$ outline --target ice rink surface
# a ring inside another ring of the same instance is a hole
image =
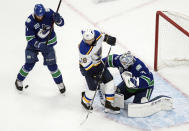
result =
[[[163,94],[168,95],[174,98],[174,110],[169,112],[161,112],[149,117],[143,118],[128,118],[125,110],[122,110],[121,114],[117,116],[103,113],[103,107],[99,104],[97,96],[94,105],[94,111],[89,117],[85,124],[81,126],[80,124],[86,116],[86,112],[82,108],[80,104],[80,93],[87,87],[84,79],[80,73],[78,63],[79,56],[78,49],[78,45],[82,38],[81,34],[81,30],[86,27],[92,27],[116,36],[118,41],[116,46],[112,48],[111,54],[115,53],[119,54],[130,50],[146,64],[153,71],[154,48],[155,28],[155,15],[157,10],[168,10],[180,12],[187,15],[189,14],[189,0],[113,0],[109,2],[105,2],[96,4],[91,0],[63,0],[59,12],[65,20],[65,27],[54,27],[57,34],[58,43],[55,47],[59,67],[62,73],[67,90],[65,96],[60,95],[57,87],[54,83],[48,70],[43,64],[43,58],[39,54],[39,61],[23,83],[29,84],[29,88],[20,94],[15,89],[14,84],[17,74],[24,62],[24,51],[26,46],[25,33],[25,21],[30,14],[33,13],[33,8],[36,3],[43,3],[45,7],[51,8],[55,11],[59,1],[57,0],[37,0],[23,1],[25,0],[15,1],[7,0],[1,2],[0,6],[1,22],[0,26],[1,44],[0,59],[1,57],[0,72],[0,127],[0,131],[54,131],[67,130],[76,131],[101,131],[106,130],[113,131],[117,130],[122,131],[128,130],[130,131],[147,130],[170,131],[180,130],[185,131],[189,131],[189,90],[188,86],[189,70],[188,66],[173,67],[163,69],[154,74],[155,80],[155,88],[152,97]],[[103,57],[108,53],[109,45],[104,44],[103,49]],[[111,70],[115,77],[115,83],[119,81],[117,70]]]

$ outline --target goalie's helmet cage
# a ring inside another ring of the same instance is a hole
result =
[[[90,40],[94,39],[95,35],[94,30],[90,29],[87,29],[82,31],[84,41],[85,40]]]
[[[120,62],[125,69],[126,69],[130,66],[134,64],[134,57],[129,50],[127,53],[121,55],[119,59],[120,59]]]
[[[45,9],[43,5],[41,4],[36,4],[34,8],[34,14],[38,16],[44,16],[45,12]]]

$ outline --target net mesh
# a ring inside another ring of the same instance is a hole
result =
[[[184,64],[189,65],[189,37],[179,30],[177,28],[162,17],[159,17],[159,26],[158,53],[158,69],[160,69],[166,67],[183,65]],[[189,32],[189,17],[185,15],[176,12],[172,12],[166,11],[167,12],[162,12],[167,16],[184,29],[188,32]]]

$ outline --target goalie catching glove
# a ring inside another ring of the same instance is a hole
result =
[[[139,78],[137,77],[132,77],[132,73],[127,71],[126,71],[121,74],[123,79],[125,83],[128,88],[138,88],[139,84]]]

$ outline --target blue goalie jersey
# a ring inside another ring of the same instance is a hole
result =
[[[46,42],[48,38],[48,34],[50,33],[50,27],[52,26],[53,20],[53,15],[54,11],[50,9],[46,9],[46,11],[44,17],[42,21],[37,21],[34,16],[34,14],[31,14],[27,19],[25,23],[26,29],[25,33],[26,39],[28,43],[31,46],[35,46],[33,45],[37,42],[47,43]],[[50,46],[54,46],[57,42],[56,34],[55,33],[53,28],[52,31],[52,32],[48,41],[47,45]],[[65,25],[64,24],[64,21],[62,17],[60,23],[56,23],[56,25],[61,26]]]
[[[114,67],[119,69],[120,74],[121,74],[125,71],[127,71],[131,72],[133,77],[138,77],[139,79],[139,83],[140,83],[138,88],[153,88],[154,86],[154,82],[153,75],[146,66],[141,60],[135,57],[134,58],[134,64],[130,66],[126,69],[125,70],[121,63],[119,58],[120,58],[121,55],[114,54],[109,56],[108,55],[108,59],[107,57],[102,59],[105,64],[106,59],[107,60],[106,65],[108,67]]]

